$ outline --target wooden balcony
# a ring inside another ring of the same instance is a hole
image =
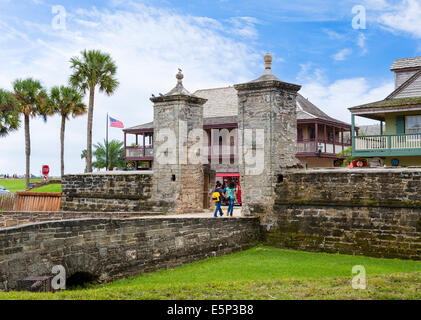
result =
[[[370,157],[399,156],[408,156],[421,155],[421,134],[405,134],[403,135],[388,135],[366,136],[357,136],[353,137],[354,142],[352,156]]]
[[[143,146],[139,146],[137,147],[126,147],[125,150],[125,159],[128,161],[148,161],[153,160],[153,147],[151,146],[141,147]]]
[[[332,141],[328,141],[321,140],[317,141],[314,139],[310,140],[301,140],[297,142],[297,157],[314,156],[321,149],[321,156],[335,156],[340,152],[346,149],[351,145],[350,141],[344,141],[344,143],[335,143]]]

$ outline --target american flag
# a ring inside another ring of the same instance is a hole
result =
[[[110,123],[110,127],[120,128],[124,128],[124,124],[122,122],[111,117],[109,117]]]

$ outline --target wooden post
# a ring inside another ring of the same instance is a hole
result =
[[[126,138],[126,132],[124,132],[124,157],[127,158],[127,153]]]
[[[143,133],[143,157],[147,156],[146,155],[146,151],[145,138],[145,133]]]
[[[333,153],[336,154],[335,150],[336,144],[336,132],[335,127],[331,127],[333,128]]]
[[[344,147],[344,128],[341,128],[341,140],[342,146],[342,150],[343,152],[345,148]]]
[[[315,151],[317,154],[318,150],[318,142],[319,138],[318,131],[318,124],[316,121],[315,126]]]
[[[356,152],[355,151],[355,116],[353,113],[351,117],[352,130],[351,134],[352,144],[352,153]]]
[[[325,146],[324,151],[326,154],[327,150],[327,127],[325,123],[324,125],[324,144]]]

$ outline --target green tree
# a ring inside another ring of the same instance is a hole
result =
[[[66,121],[71,116],[74,118],[86,114],[87,110],[87,106],[83,102],[83,96],[76,89],[69,87],[64,86],[56,87],[58,86],[51,88],[50,99],[51,106],[56,114],[61,115],[61,129],[60,133],[61,153],[61,176],[65,175],[64,174],[64,141]]]
[[[45,122],[47,120],[47,116],[52,114],[53,112],[50,107],[48,94],[39,81],[29,78],[22,80],[20,78],[13,83],[14,96],[16,101],[17,111],[24,115],[25,141],[26,167],[26,187],[29,188],[30,176],[30,156],[31,152],[30,133],[30,117],[42,116]]]
[[[83,149],[81,153],[81,159],[85,159],[85,172],[87,172],[86,167],[87,151],[86,149]]]
[[[117,72],[117,66],[110,56],[97,50],[87,51],[85,50],[81,52],[82,57],[73,57],[70,62],[73,73],[70,78],[70,84],[74,87],[82,91],[85,94],[88,90],[89,92],[88,125],[87,126],[87,154],[86,158],[87,168],[86,167],[87,172],[92,172],[92,131],[95,90],[98,86],[100,92],[104,92],[109,96],[113,94],[118,87],[119,83],[115,76]]]
[[[5,136],[11,132],[18,129],[20,126],[20,120],[19,113],[17,109],[17,102],[12,93],[4,90],[0,89],[0,137]]]
[[[123,142],[117,140],[113,140],[108,142],[108,162],[109,160],[108,169],[112,171],[115,167],[119,168],[120,167],[125,167],[124,153]],[[106,143],[105,139],[103,144],[99,143],[94,145],[95,150],[92,154],[95,156],[95,160],[92,164],[93,168],[101,169],[105,168],[106,164]]]
[[[344,161],[342,165],[343,167],[347,167],[353,160],[357,159],[361,159],[361,157],[356,157],[352,156],[352,146],[349,146],[349,147],[338,153],[338,157],[347,157]],[[359,136],[365,136],[365,135],[362,131],[361,133],[360,131]],[[369,159],[367,159],[368,164],[369,163]]]

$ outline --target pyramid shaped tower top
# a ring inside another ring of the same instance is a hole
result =
[[[259,87],[268,87],[273,86],[280,87],[284,87],[294,91],[299,91],[301,88],[301,86],[294,84],[283,82],[272,73],[272,63],[273,59],[269,52],[264,57],[265,69],[263,74],[258,78],[252,81],[242,84],[238,84],[234,86],[237,90],[244,90],[251,89]]]
[[[162,95],[158,97],[154,97],[150,99],[153,102],[162,102],[176,100],[185,99],[189,99],[197,103],[202,104],[206,103],[207,100],[196,96],[192,94],[186,89],[184,88],[183,83],[184,76],[181,69],[179,67],[177,75],[176,73],[177,85],[170,91],[164,95]]]

